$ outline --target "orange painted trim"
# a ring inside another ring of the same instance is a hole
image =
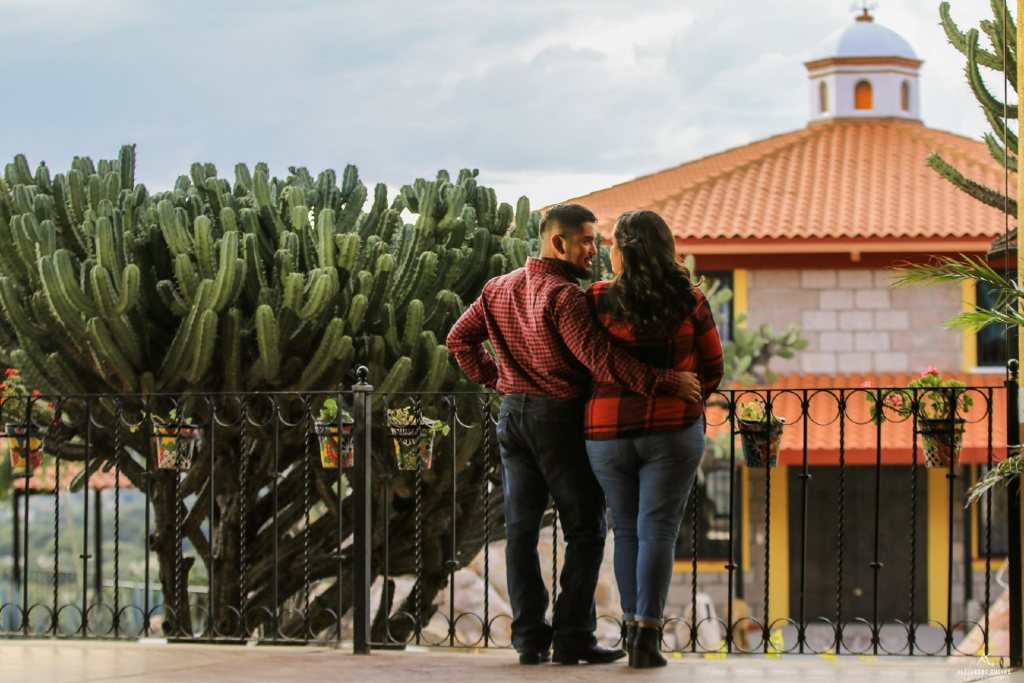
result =
[[[697,564],[697,573],[702,574],[707,573],[714,574],[727,573],[728,558],[723,558],[719,559],[698,559]],[[690,574],[692,567],[692,561],[688,559],[675,559],[673,566],[674,573],[683,573]]]
[[[1006,556],[997,556],[993,555],[991,559],[990,569],[993,574],[995,574],[1006,560]],[[972,570],[984,572],[986,565],[985,558],[974,558],[972,561]]]
[[[884,269],[902,261],[921,262],[926,260],[932,255],[941,255],[956,256],[961,253],[973,256],[984,256],[984,250],[969,252],[965,250],[944,252],[932,249],[929,254],[891,253],[818,253],[813,251],[785,254],[699,254],[700,265],[703,270],[730,270],[734,269],[761,270],[767,269],[772,270],[784,269],[805,270]],[[682,255],[691,253],[685,244],[677,248]]]
[[[882,465],[913,465],[913,451],[909,446],[904,448],[883,448]],[[874,448],[856,448],[845,450],[844,461],[846,465],[875,465],[877,452]],[[838,466],[838,449],[830,450],[814,450],[808,451],[807,459],[808,465],[824,466]],[[984,448],[965,447],[961,453],[960,464],[987,464],[988,451]],[[784,449],[779,453],[778,464],[783,465],[801,465],[803,461],[803,452],[797,449]],[[918,465],[924,467],[924,454],[919,446],[917,458]]]
[[[698,255],[711,254],[786,254],[807,253],[824,254],[828,253],[855,254],[877,253],[924,254],[936,251],[957,253],[961,252],[986,253],[995,234],[954,239],[946,239],[887,237],[869,237],[838,240],[819,238],[753,238],[740,235],[702,239],[687,238],[679,235],[675,237],[679,249],[688,254]]]
[[[898,65],[913,68],[918,68],[923,64],[923,60],[918,60],[902,57],[894,56],[886,57],[867,56],[863,57],[831,57],[809,61],[804,63],[805,67],[810,71],[816,70],[827,66],[840,65]]]

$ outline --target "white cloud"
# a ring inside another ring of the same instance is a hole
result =
[[[23,35],[27,32],[40,32],[58,35],[66,39],[74,39],[112,32],[140,21],[146,15],[142,3],[126,0],[90,0],[86,2],[79,0],[0,0],[0,36]]]
[[[570,198],[575,197],[628,180],[630,176],[623,174],[589,173],[573,171],[561,171],[539,172],[527,171],[519,172],[497,171],[484,168],[480,170],[479,179],[481,183],[494,189],[500,201],[506,202],[514,206],[519,197],[525,195],[530,198],[532,208],[540,208]]]
[[[166,188],[194,160],[213,161],[227,178],[236,162],[267,161],[278,175],[290,165],[307,165],[314,171],[356,162],[365,178],[396,186],[442,168],[483,167],[482,181],[529,195],[539,205],[804,125],[808,122],[805,60],[826,35],[854,20],[847,3],[798,0],[650,0],[641,4],[624,0],[518,0],[513,4],[439,0],[429,3],[387,1],[222,2],[133,0],[0,0],[0,31],[5,43],[5,68],[0,74],[0,92],[20,106],[0,109],[0,160],[22,151],[60,171],[74,154],[112,157],[123,142],[139,143],[140,176],[157,189]],[[875,13],[878,21],[905,36],[922,58],[923,114],[926,124],[977,138],[986,125],[962,75],[963,59],[946,41],[938,22],[937,0],[887,0]],[[953,0],[953,14],[964,28],[991,14],[987,0]]]

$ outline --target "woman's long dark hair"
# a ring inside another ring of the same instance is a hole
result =
[[[608,295],[614,320],[632,323],[635,337],[654,338],[671,334],[694,309],[697,301],[687,269],[677,261],[673,236],[667,224],[658,213],[648,210],[626,211],[615,224],[613,237],[621,255],[622,265],[621,271],[609,289]]]

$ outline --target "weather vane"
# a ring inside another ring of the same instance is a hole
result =
[[[850,9],[854,11],[862,11],[862,17],[868,18],[871,16],[870,12],[878,8],[878,3],[867,0],[857,0],[851,4]]]

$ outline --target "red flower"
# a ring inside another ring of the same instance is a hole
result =
[[[9,377],[11,376],[15,376],[20,374],[18,369],[14,368],[7,368],[5,371],[5,375]]]
[[[37,389],[33,389],[31,393],[31,397],[35,398],[41,396],[41,392]]]

